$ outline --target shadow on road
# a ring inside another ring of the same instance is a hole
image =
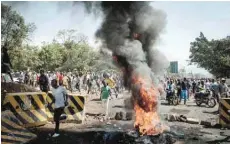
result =
[[[104,116],[106,114],[100,114],[102,113],[97,114],[91,113],[85,113],[86,115],[91,116]]]
[[[161,102],[161,105],[173,107],[176,107],[173,105],[169,105],[168,102]]]
[[[161,102],[161,106],[162,105],[170,106],[167,102]]]
[[[102,101],[99,99],[93,99],[90,101]]]
[[[207,106],[205,105],[201,105],[199,106],[195,105],[191,105],[187,104],[187,107],[202,107],[203,108]]]
[[[116,106],[113,106],[113,108],[125,108],[125,106],[118,105],[114,105]]]

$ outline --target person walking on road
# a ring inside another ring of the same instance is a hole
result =
[[[62,80],[63,84],[62,82],[63,86],[67,89],[69,89],[69,85],[68,80],[69,82],[68,78],[69,79],[67,75],[66,74],[65,72],[63,79],[63,82]]]
[[[193,80],[192,85],[192,91],[193,95],[195,95],[196,89],[196,85],[197,85],[195,80]]]
[[[177,95],[180,99],[181,97],[181,83],[179,78],[177,81],[176,89],[177,87]]]
[[[51,106],[54,102],[55,109],[54,110],[54,116],[55,128],[55,132],[53,136],[51,137],[58,137],[60,135],[59,132],[59,128],[61,116],[64,112],[64,107],[68,105],[68,97],[66,89],[62,86],[59,86],[57,80],[55,79],[53,80],[52,80],[51,84],[53,88],[52,90],[52,94],[54,98],[54,101],[50,104]]]
[[[184,104],[186,104],[187,96],[187,81],[185,77],[181,84],[181,95],[180,102],[183,97],[184,100]]]
[[[103,87],[101,89],[101,98],[103,106],[103,107],[107,107],[105,108],[106,110],[105,117],[107,118],[108,115],[109,103],[110,90],[109,85],[108,87],[105,81],[102,81]]]

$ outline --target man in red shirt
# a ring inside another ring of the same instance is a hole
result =
[[[61,73],[56,77],[58,77],[59,85],[62,85],[63,83],[63,73]]]

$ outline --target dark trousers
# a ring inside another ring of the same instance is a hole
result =
[[[88,85],[88,90],[87,94],[89,94],[91,91],[92,86],[90,85]]]
[[[190,95],[190,89],[187,89],[187,99],[189,99]]]
[[[80,93],[82,91],[80,90],[81,88],[79,83],[77,83],[75,87]]]
[[[171,91],[172,92],[167,92],[166,97],[166,98],[168,101],[170,96],[174,96],[174,90],[173,92]]]
[[[220,99],[220,97],[218,93],[214,93],[214,95],[218,103],[219,103]]]
[[[195,90],[196,90],[194,86],[192,89],[193,94],[195,94]]]
[[[48,86],[40,85],[40,90],[43,92],[48,93],[49,89]]]
[[[62,108],[56,108],[54,111],[54,120],[56,124],[55,127],[55,133],[59,133],[59,126],[60,122],[59,124],[60,118],[60,117],[64,112],[64,107],[60,107]]]
[[[177,95],[180,99],[181,95],[181,89],[178,89],[177,94]]]

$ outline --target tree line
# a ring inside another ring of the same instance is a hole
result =
[[[37,71],[42,68],[48,71],[53,71],[58,70],[62,71],[75,70],[82,71],[108,69],[116,69],[112,62],[112,57],[94,50],[88,43],[87,37],[73,29],[67,30],[60,30],[57,34],[53,41],[48,43],[44,42],[41,46],[37,46],[29,44],[31,36],[36,29],[36,25],[33,23],[26,23],[23,17],[15,11],[9,6],[2,4],[1,5],[1,52],[3,55],[3,49],[7,49],[14,71],[21,71],[29,69]],[[230,77],[230,36],[221,39],[213,40],[208,40],[201,31],[199,38],[198,36],[194,41],[190,43],[190,53],[189,60],[190,64],[196,64],[201,67],[205,69],[215,76],[220,77]]]
[[[67,71],[76,70],[81,71],[96,70],[100,70],[100,68],[107,69],[114,69],[112,62],[112,58],[107,61],[108,62],[103,61],[104,55],[100,53],[88,44],[88,40],[86,36],[80,33],[73,29],[67,30],[60,30],[55,37],[52,42],[45,42],[40,46],[32,45],[28,43],[32,41],[30,38],[36,28],[36,24],[32,23],[27,24],[22,16],[15,11],[13,11],[11,7],[3,4],[1,4],[1,42],[1,46],[7,49],[12,65],[14,71],[22,71],[30,69],[30,70],[39,71],[39,69],[43,69],[47,71],[57,71],[55,70],[63,71]]]
[[[192,64],[196,64],[201,67],[206,69],[208,71],[215,76],[219,78],[222,77],[230,77],[230,36],[228,36],[225,38],[214,40],[215,39],[209,40],[207,39],[202,32],[200,32],[200,36],[195,39],[195,41],[191,42],[190,45],[190,51],[191,53],[189,59],[190,57],[190,63]]]

